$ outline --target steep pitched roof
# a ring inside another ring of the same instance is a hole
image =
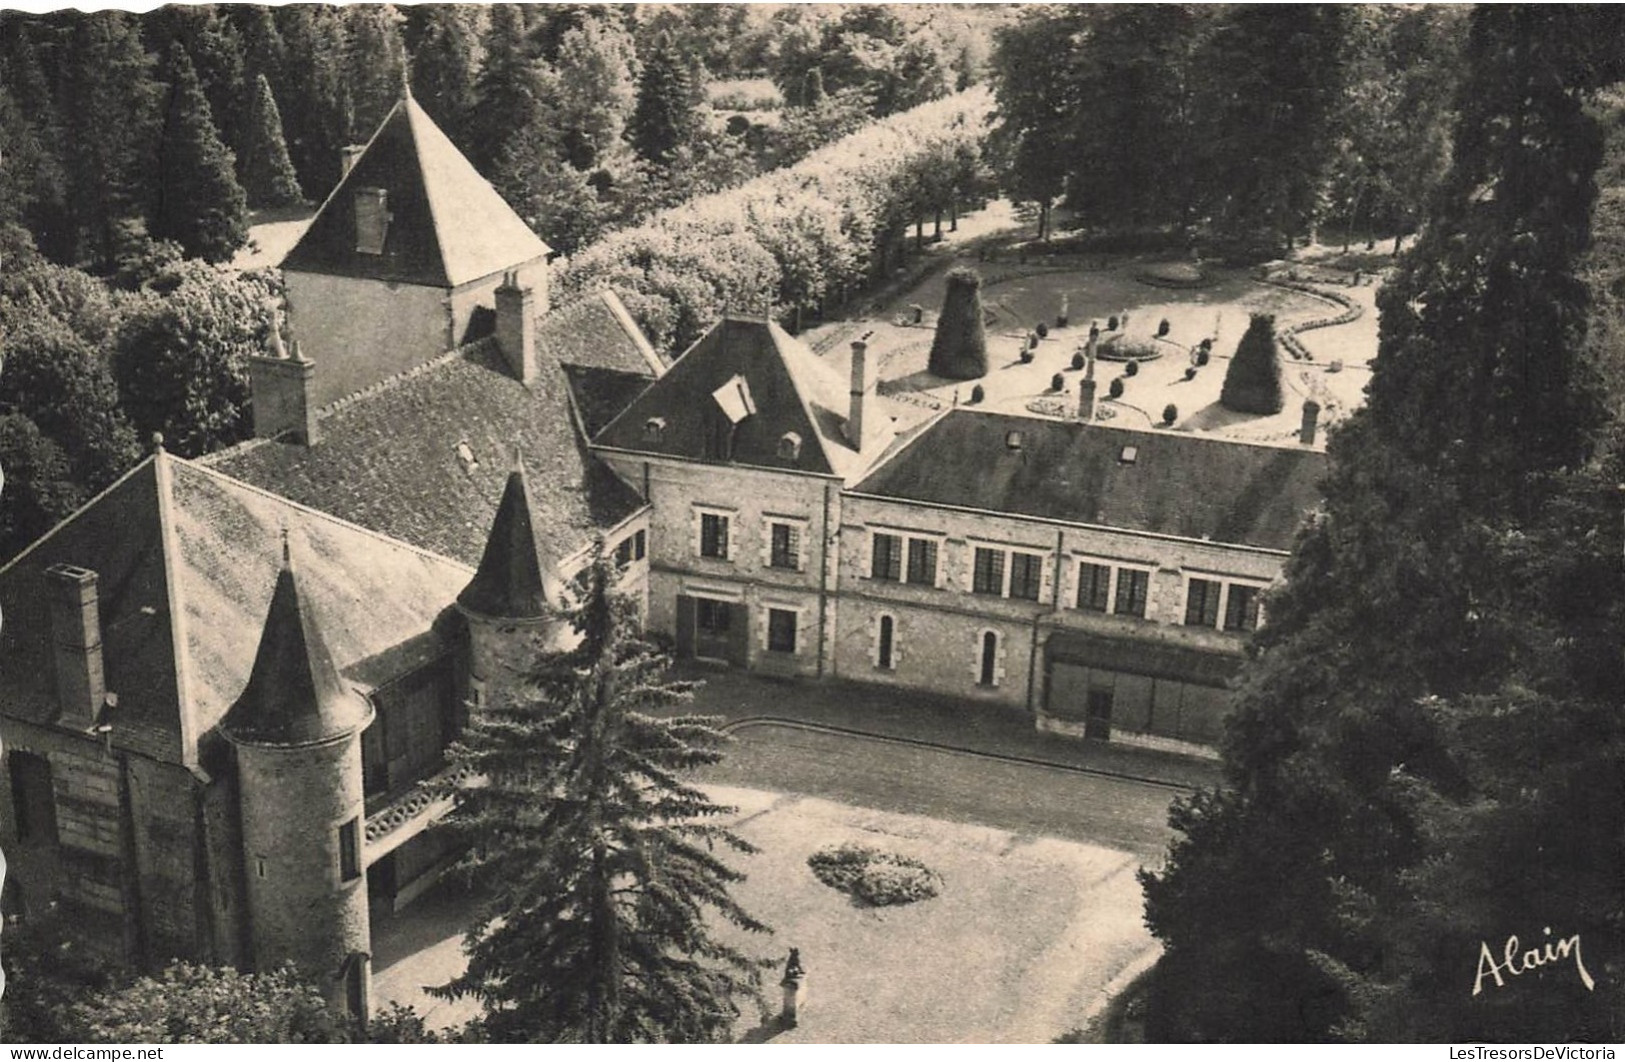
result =
[[[540,376],[529,388],[515,379],[491,340],[483,340],[327,409],[320,418],[321,440],[314,448],[277,440],[254,442],[205,458],[211,467],[301,503],[470,565],[480,562],[515,447],[530,467],[537,536],[562,558],[643,507],[642,498],[589,452],[575,426],[569,385],[562,369],[545,355],[552,326],[544,319],[537,343],[542,356]]]
[[[1325,454],[1310,449],[1263,446],[1175,432],[1138,431],[1063,421],[959,409],[943,416],[854,488],[859,493],[1280,550],[1289,549],[1305,514],[1321,502],[1319,483],[1325,471]]]
[[[596,444],[620,449],[663,454],[693,460],[799,470],[851,478],[860,473],[893,439],[890,431],[868,431],[861,452],[847,440],[848,383],[832,367],[774,323],[760,318],[726,315],[594,438]],[[734,421],[731,458],[717,457],[711,441],[723,415]],[[873,424],[889,424],[893,410],[888,400],[872,394]],[[780,439],[792,432],[802,443],[795,457],[781,451]],[[656,437],[644,426],[656,418],[665,425]],[[735,408],[729,394],[742,395],[746,405]]]
[[[46,725],[56,716],[45,569],[56,562],[70,563],[98,572],[106,684],[120,699],[107,718],[115,744],[168,762],[195,763],[198,739],[219,722],[247,687],[282,565],[281,533],[286,530],[300,559],[298,586],[300,607],[319,618],[324,643],[336,669],[367,685],[359,669],[403,645],[436,638],[436,621],[471,577],[470,568],[318,513],[191,463],[161,453],[150,458],[0,571],[0,604],[6,615],[0,630],[0,714]]]
[[[372,707],[341,679],[321,633],[317,617],[300,595],[294,572],[287,557],[278,575],[248,683],[219,725],[231,740],[245,743],[296,746],[314,744],[359,731],[371,720]]]
[[[564,607],[564,592],[553,553],[536,535],[536,518],[525,471],[521,465],[510,472],[475,577],[457,598],[461,606],[487,617],[510,619],[532,619],[561,613]]]
[[[350,171],[330,195],[297,244],[281,262],[282,269],[444,287],[460,285],[547,255],[547,248],[409,95],[392,109]],[[381,255],[357,251],[356,194],[363,189],[382,189],[389,218]]]

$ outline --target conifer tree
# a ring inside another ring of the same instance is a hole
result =
[[[280,114],[266,75],[262,73],[256,76],[255,97],[244,139],[239,168],[249,205],[256,208],[285,206],[301,202],[303,197],[285,142]]]
[[[402,96],[406,84],[407,60],[401,33],[402,16],[391,4],[357,4],[343,9],[348,32],[344,77],[353,108],[349,130],[349,141],[364,144],[375,132]]]
[[[271,80],[283,117],[286,142],[303,191],[312,199],[323,200],[339,180],[341,150],[348,142],[349,123],[342,78],[344,30],[335,9],[314,4],[290,4],[277,9],[277,18],[286,54],[284,74]]]
[[[150,227],[153,238],[175,240],[187,253],[215,262],[228,260],[247,240],[247,207],[245,194],[235,178],[233,155],[220,140],[188,55],[178,44],[171,48],[166,74],[169,83],[160,148],[159,192]]]
[[[1453,165],[1419,241],[1381,296],[1382,333],[1367,406],[1331,436],[1325,506],[1304,531],[1254,644],[1225,737],[1225,787],[1177,803],[1170,819],[1180,833],[1164,870],[1144,876],[1148,926],[1165,944],[1149,1019],[1160,1037],[1214,1041],[1590,1039],[1616,1037],[1625,1006],[1616,982],[1588,990],[1572,966],[1473,995],[1474,960],[1518,934],[1529,948],[1579,932],[1587,954],[1620,954],[1625,890],[1619,843],[1625,758],[1621,705],[1622,579],[1617,447],[1600,446],[1597,381],[1584,363],[1587,291],[1575,275],[1590,235],[1600,141],[1586,92],[1621,75],[1617,16],[1609,10],[1478,7],[1472,14]]]
[[[718,857],[717,849],[748,853],[753,848],[715,820],[730,810],[715,804],[683,775],[720,759],[722,736],[707,717],[656,715],[689,699],[689,687],[663,677],[670,661],[639,637],[633,604],[611,593],[617,574],[600,550],[588,572],[573,622],[581,640],[575,648],[539,657],[528,690],[490,704],[474,715],[452,758],[466,778],[448,821],[456,837],[470,845],[464,865],[473,881],[490,893],[467,936],[468,970],[435,994],[476,997],[484,1003],[483,1033],[494,1042],[710,1042],[728,1037],[742,1001],[759,1000],[761,963],[715,937],[707,922],[712,913],[749,932],[767,931],[729,896],[728,887],[743,876]]]
[[[972,269],[961,267],[948,271],[943,306],[939,317],[929,356],[929,371],[945,378],[965,380],[983,377],[987,371],[987,355],[984,318],[980,295],[981,277]]]
[[[473,146],[468,125],[476,100],[480,42],[474,14],[467,6],[456,4],[428,4],[421,37],[412,53],[411,63],[413,96],[443,131],[466,154]]]
[[[693,141],[699,122],[694,75],[688,61],[675,47],[669,34],[662,34],[648,57],[638,86],[636,106],[628,132],[634,148],[640,157],[656,165],[667,165],[676,149]]]
[[[1225,408],[1235,411],[1263,415],[1279,413],[1283,405],[1279,362],[1273,315],[1255,313],[1251,315],[1248,329],[1243,335],[1227,369],[1219,400]]]
[[[471,145],[470,160],[480,172],[490,178],[511,135],[532,125],[541,109],[540,71],[519,6],[512,4],[496,4],[491,9],[490,24],[484,40],[485,57],[476,85],[477,101],[469,120]]]

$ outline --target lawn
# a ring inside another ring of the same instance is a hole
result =
[[[792,1031],[743,1022],[744,1039],[813,1043],[878,1042],[1046,1042],[1079,1025],[1109,982],[1133,963],[1147,961],[1154,946],[1141,920],[1141,895],[1134,873],[1140,861],[1126,853],[1088,845],[751,789],[712,787],[717,798],[741,807],[738,831],[762,851],[733,861],[749,876],[733,893],[751,911],[777,929],[771,939],[745,937],[740,943],[782,961],[791,946],[798,948],[807,974],[799,1026]],[[918,859],[942,876],[941,895],[903,907],[868,908],[818,881],[806,861],[820,847],[855,842]]]

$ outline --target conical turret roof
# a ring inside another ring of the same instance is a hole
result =
[[[529,486],[523,464],[518,462],[509,476],[475,577],[458,597],[458,604],[470,611],[492,618],[535,619],[559,614],[564,608],[564,585],[551,554],[538,539]]]
[[[248,684],[219,724],[231,741],[250,744],[298,746],[319,743],[359,730],[369,722],[373,711],[366,700],[342,681],[309,607],[302,599],[285,544],[283,566],[278,575]]]

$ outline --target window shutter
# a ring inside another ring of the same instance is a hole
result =
[[[863,535],[862,567],[860,577],[866,579],[872,578],[873,568],[874,534],[873,530],[866,530]]]
[[[1044,555],[1039,557],[1040,571],[1040,603],[1047,605],[1053,601],[1054,565],[1050,563],[1051,557]]]
[[[718,520],[719,530],[719,555],[721,559],[730,560],[734,558],[732,517],[720,516]]]
[[[765,533],[762,538],[760,553],[760,567],[765,569],[771,566],[773,538],[778,525],[770,521],[764,521],[763,526]]]
[[[691,509],[691,549],[693,556],[702,556],[702,530],[703,518],[701,512],[697,509]]]
[[[891,670],[896,671],[900,666],[902,660],[901,639],[902,635],[900,617],[892,616],[891,660]]]
[[[804,528],[791,524],[787,529],[789,537],[789,552],[794,558],[795,570],[801,572],[805,570],[805,540],[807,536],[803,532]]]
[[[973,588],[974,584],[975,544],[967,540],[961,546],[961,562],[959,566],[960,584],[959,589],[969,593]]]

